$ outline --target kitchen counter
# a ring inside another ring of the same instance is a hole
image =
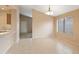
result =
[[[0,35],[3,35],[9,33],[10,30],[0,30]]]

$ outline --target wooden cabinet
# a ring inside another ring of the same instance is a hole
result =
[[[8,14],[7,12],[7,24],[11,24],[11,14]]]

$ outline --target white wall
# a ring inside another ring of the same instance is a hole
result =
[[[53,23],[52,18],[38,11],[33,10],[32,13],[32,26],[33,32],[32,30],[33,34],[32,37],[33,35],[33,39],[39,38],[43,38],[52,37],[53,35],[52,36],[53,30]]]

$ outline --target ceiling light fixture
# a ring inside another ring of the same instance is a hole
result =
[[[49,15],[53,15],[53,11],[51,9],[49,4],[48,12],[47,10],[46,14]]]
[[[8,10],[9,6],[7,5],[6,5],[0,9],[4,10]]]

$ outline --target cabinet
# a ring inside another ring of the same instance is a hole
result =
[[[8,14],[7,12],[7,24],[11,24],[11,14]]]

